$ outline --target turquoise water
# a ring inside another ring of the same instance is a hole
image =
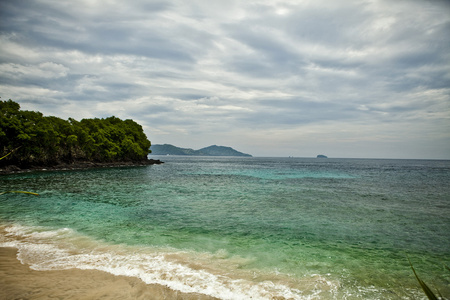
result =
[[[423,295],[409,265],[408,256],[424,281],[434,285],[444,294],[450,295],[450,272],[444,267],[450,265],[450,161],[343,159],[191,157],[161,157],[165,164],[142,167],[99,169],[77,171],[37,172],[0,176],[0,190],[26,190],[40,193],[39,197],[17,194],[0,195],[0,217],[3,230],[0,245],[18,247],[20,259],[39,270],[68,268],[99,269],[113,273],[139,277],[147,283],[159,283],[184,292],[198,292],[226,299],[272,299],[278,297],[289,299],[422,299]]]

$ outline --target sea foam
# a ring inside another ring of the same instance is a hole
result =
[[[52,230],[41,227],[32,227],[17,225],[9,225],[2,228],[3,236],[0,236],[0,247],[13,247],[18,249],[18,258],[22,263],[27,264],[34,270],[61,270],[75,268],[87,270],[98,270],[117,275],[121,275],[139,278],[147,284],[159,284],[186,293],[199,293],[223,299],[271,299],[275,298],[288,299],[319,299],[320,291],[324,287],[329,290],[335,289],[337,284],[317,275],[313,276],[306,284],[310,290],[307,296],[300,290],[281,283],[275,283],[269,280],[253,281],[246,278],[239,278],[216,272],[211,272],[204,268],[198,267],[191,267],[189,261],[193,256],[186,252],[170,249],[154,249],[149,247],[143,248],[121,245],[111,245],[90,239],[68,228]],[[218,254],[210,254],[211,258]]]

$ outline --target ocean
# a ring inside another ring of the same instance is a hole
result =
[[[70,171],[41,171],[0,176],[0,191],[21,190],[35,192],[41,195],[8,194],[0,195],[0,247],[17,247],[19,259],[36,270],[95,269],[115,274],[136,277],[147,283],[161,284],[182,292],[195,292],[225,299],[425,299],[409,264],[410,260],[421,279],[445,295],[450,295],[450,162],[435,160],[268,158],[163,156],[164,164],[141,167],[108,168]]]

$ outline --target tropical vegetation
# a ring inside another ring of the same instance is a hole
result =
[[[151,145],[144,132],[142,126],[130,119],[122,120],[113,116],[102,119],[97,118],[78,121],[72,118],[66,120],[53,116],[44,116],[41,112],[20,110],[20,105],[11,100],[5,101],[0,101],[0,157],[5,158],[0,161],[0,167],[7,165],[16,165],[22,168],[32,166],[49,166],[64,163],[72,163],[76,161],[108,162],[137,161],[147,160],[147,156]]]

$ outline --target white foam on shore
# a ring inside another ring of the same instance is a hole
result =
[[[111,245],[96,241],[67,228],[55,230],[17,225],[3,226],[0,236],[0,247],[13,247],[18,249],[18,259],[36,270],[60,270],[73,268],[105,271],[112,274],[136,277],[148,284],[159,284],[183,292],[204,294],[222,299],[324,299],[322,290],[326,290],[329,297],[337,289],[338,283],[328,280],[325,276],[315,275],[306,279],[303,286],[309,291],[294,288],[282,283],[275,283],[270,280],[253,280],[249,278],[234,276],[230,276],[231,272],[221,272],[213,271],[200,263],[196,263],[194,267],[190,261],[194,256],[186,252],[169,249],[157,249],[119,245]],[[214,258],[214,253],[209,255]],[[221,261],[226,264],[226,260]]]

